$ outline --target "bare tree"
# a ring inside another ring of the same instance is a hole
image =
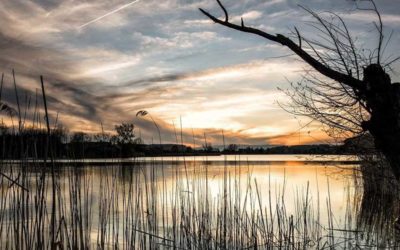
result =
[[[291,100],[289,111],[298,115],[304,115],[319,121],[327,126],[331,135],[343,134],[350,135],[358,135],[364,133],[368,133],[372,135],[376,149],[385,156],[395,177],[400,181],[400,84],[391,82],[390,76],[386,73],[398,58],[389,58],[383,59],[383,53],[391,36],[384,40],[383,24],[380,14],[373,0],[369,1],[371,7],[363,10],[371,11],[376,14],[378,20],[374,24],[377,32],[378,40],[375,50],[364,50],[357,47],[344,20],[334,13],[327,13],[328,16],[320,15],[307,8],[301,7],[312,16],[314,21],[309,24],[317,31],[317,39],[305,38],[295,26],[290,36],[279,34],[273,34],[245,25],[243,17],[240,24],[230,23],[228,11],[220,1],[216,0],[224,14],[224,19],[219,19],[201,8],[200,11],[216,23],[235,30],[256,35],[286,47],[308,64],[312,69],[304,74],[303,80],[297,83],[292,83],[292,88],[286,91]]]
[[[119,125],[115,125],[115,129],[117,133],[117,142],[120,144],[134,144],[138,142],[138,138],[135,137],[134,126],[134,124],[132,123],[123,123]]]

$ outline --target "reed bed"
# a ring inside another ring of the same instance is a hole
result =
[[[55,231],[52,232],[52,210],[53,198],[50,166],[45,167],[42,162],[3,163],[0,170],[20,185],[16,185],[4,178],[0,178],[0,249],[276,249],[315,249],[394,248],[398,246],[395,227],[385,221],[384,227],[368,227],[358,222],[357,212],[360,205],[354,188],[348,187],[347,194],[345,221],[337,222],[337,215],[333,214],[330,194],[326,197],[312,196],[309,185],[299,188],[290,204],[285,197],[287,179],[281,185],[272,189],[270,185],[277,185],[273,180],[269,180],[269,186],[260,186],[256,178],[252,176],[251,165],[240,161],[232,165],[223,164],[220,174],[223,182],[214,183],[215,172],[212,167],[200,161],[190,161],[178,162],[174,165],[168,165],[158,161],[142,162],[138,160],[135,164],[103,167],[82,167],[71,164],[55,167],[56,202],[55,221]],[[260,195],[262,191],[269,195]],[[321,216],[322,212],[328,216]]]

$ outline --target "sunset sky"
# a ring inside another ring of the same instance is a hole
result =
[[[118,0],[88,0],[84,1],[64,0],[1,0],[0,5],[0,71],[5,73],[2,100],[15,105],[14,87],[10,70],[15,69],[22,107],[26,106],[26,96],[30,96],[33,104],[36,90],[40,87],[39,75],[44,75],[52,123],[59,111],[59,121],[71,131],[100,131],[102,122],[106,131],[112,131],[115,124],[123,122],[134,122],[147,143],[158,139],[156,129],[149,117],[136,118],[135,113],[140,110],[147,110],[160,126],[163,142],[175,142],[174,124],[179,135],[182,120],[184,141],[191,144],[193,132],[197,144],[201,144],[204,133],[213,144],[222,144],[221,130],[224,130],[226,143],[253,144],[296,144],[325,142],[327,138],[321,131],[320,125],[315,122],[302,129],[310,120],[302,117],[295,117],[281,109],[278,103],[286,103],[287,97],[276,87],[287,88],[290,82],[299,81],[306,66],[288,50],[261,38],[231,30],[212,23],[197,8],[203,8],[218,16],[223,16],[215,0],[140,0],[136,1]],[[241,1],[223,0],[230,13],[231,21],[239,23],[242,16],[247,25],[275,33],[289,34],[295,25],[305,36],[313,34],[308,22],[310,17],[298,4],[309,7],[318,13],[332,11],[342,16],[349,26],[354,37],[358,37],[357,44],[366,48],[374,48],[377,42],[372,22],[377,19],[371,12],[358,10],[353,0],[247,0]],[[386,56],[400,56],[398,44],[400,37],[400,0],[378,0],[377,4],[385,24],[386,37],[393,31],[391,41],[386,50]],[[396,64],[391,75],[394,81],[399,81],[400,64]]]

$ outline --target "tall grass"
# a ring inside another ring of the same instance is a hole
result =
[[[55,214],[56,230],[52,233],[52,197],[51,178],[43,178],[41,169],[45,166],[40,163],[3,164],[2,169],[11,177],[19,180],[20,184],[28,188],[28,192],[15,185],[10,187],[6,179],[0,179],[0,237],[1,249],[107,249],[269,249],[273,248],[296,249],[314,248],[319,249],[332,248],[397,247],[396,230],[389,225],[379,228],[362,227],[354,217],[357,206],[353,203],[354,190],[348,189],[345,221],[340,223],[336,221],[337,217],[332,211],[331,197],[313,197],[309,185],[298,189],[290,205],[285,197],[286,179],[279,188],[260,187],[250,171],[250,166],[239,162],[234,166],[226,166],[221,170],[222,180],[219,185],[214,184],[207,165],[197,162],[186,162],[187,166],[170,166],[155,161],[149,163],[137,162],[134,166],[79,167],[72,164],[57,169],[56,194],[58,207]],[[262,188],[268,188],[267,195],[260,195]],[[243,170],[247,172],[246,178],[241,178]],[[323,211],[328,215],[325,219],[320,215]],[[47,169],[46,175],[51,175],[51,169]],[[51,246],[53,234],[55,246]]]

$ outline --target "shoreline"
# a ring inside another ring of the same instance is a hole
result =
[[[248,164],[265,163],[276,163],[281,164],[293,162],[308,164],[312,163],[317,164],[341,164],[346,165],[359,164],[362,162],[356,155],[342,155],[302,154],[195,154],[185,155],[168,155],[146,156],[140,156],[124,158],[94,158],[72,159],[56,159],[52,160],[47,158],[46,164],[52,164],[53,161],[55,164],[96,165],[112,165],[119,164],[128,165],[153,163],[157,164],[173,164],[198,162],[209,163],[234,163],[240,162]],[[19,159],[6,159],[0,160],[0,164],[34,163],[39,164],[44,164],[44,159],[28,159],[21,160]],[[247,159],[254,156],[271,156],[271,159]],[[235,159],[226,159],[235,155]],[[290,159],[289,155],[296,158]],[[286,155],[289,159],[284,159]],[[208,157],[215,158],[213,159],[208,159]]]

